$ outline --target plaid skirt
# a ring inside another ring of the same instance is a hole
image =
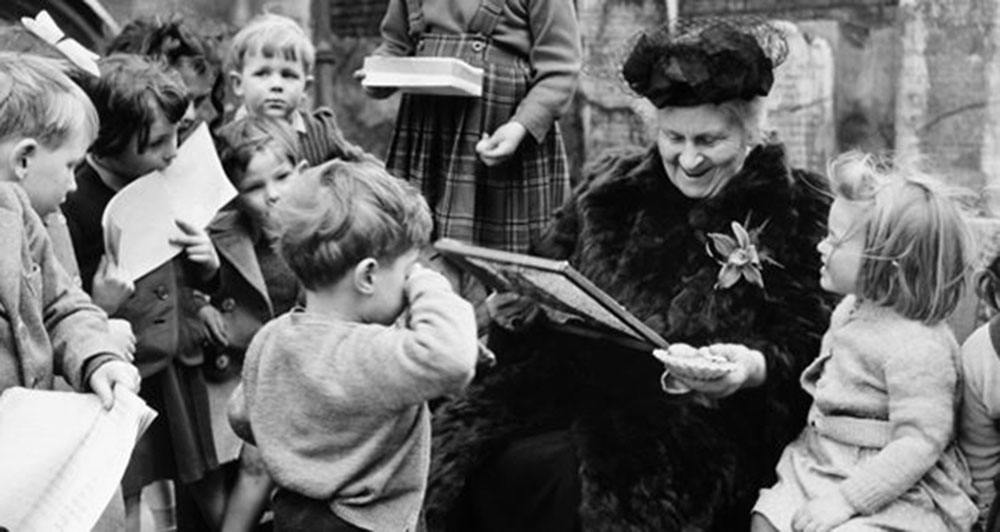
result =
[[[527,133],[514,156],[498,165],[488,168],[477,156],[475,146],[484,133],[491,133],[511,119],[530,86],[530,66],[527,61],[492,44],[488,39],[473,35],[450,35],[428,34],[417,45],[417,56],[456,57],[484,70],[483,94],[480,98],[408,94],[403,97],[387,159],[387,168],[395,175],[411,182],[421,190],[431,207],[435,222],[435,238],[446,237],[491,248],[525,253],[568,194],[569,182],[564,145],[557,122],[540,143]]]

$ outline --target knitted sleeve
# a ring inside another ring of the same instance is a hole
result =
[[[892,334],[884,330],[866,331],[870,337],[859,339],[864,343],[861,348],[893,349],[893,353],[887,358],[883,367],[887,396],[891,441],[861,468],[856,469],[840,486],[841,495],[861,514],[870,514],[899,497],[917,483],[935,464],[953,436],[956,407],[956,391],[958,384],[958,370],[955,364],[957,346],[949,346],[947,341],[910,329],[904,334]]]

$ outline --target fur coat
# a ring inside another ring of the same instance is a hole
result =
[[[578,454],[583,491],[580,513],[586,531],[742,530],[748,528],[750,510],[760,488],[772,484],[774,466],[785,444],[802,429],[809,400],[798,384],[798,376],[817,354],[833,300],[818,285],[820,261],[816,245],[824,237],[830,197],[821,176],[788,168],[782,146],[755,147],[741,169],[717,195],[706,199],[688,199],[668,179],[655,146],[644,153],[612,155],[596,164],[557,215],[535,250],[537,255],[566,260],[669,341],[701,346],[719,342],[740,343],[763,352],[768,365],[765,385],[712,402],[689,395],[667,395],[660,389],[661,364],[648,352],[556,332],[540,323],[516,333],[490,335],[500,362],[490,373],[482,375],[466,396],[442,405],[435,418],[433,462],[426,508],[429,530],[440,531],[470,472],[518,437],[554,430],[568,430]],[[741,279],[729,288],[716,288],[721,257],[709,255],[710,233],[733,234],[732,221],[760,230],[756,249],[768,258],[762,269],[764,288]]]

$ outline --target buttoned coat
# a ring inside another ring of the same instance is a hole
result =
[[[136,280],[134,292],[112,316],[129,320],[136,337],[135,363],[144,378],[163,369],[176,358],[183,364],[188,366],[201,365],[203,358],[200,346],[202,333],[193,320],[196,312],[192,288],[207,289],[203,284],[189,285],[196,277],[193,264],[183,258],[182,253]],[[70,194],[62,207],[73,240],[84,289],[89,292],[101,257],[106,252],[101,222],[104,210],[115,192],[103,182],[90,164],[86,162],[76,170],[77,190]]]
[[[221,210],[209,225],[208,233],[220,256],[219,288],[211,297],[211,304],[219,310],[226,325],[228,344],[225,349],[231,361],[234,357],[241,359],[253,336],[263,324],[274,317],[274,310],[268,294],[266,283],[255,253],[254,244],[242,214],[235,210]]]
[[[108,336],[107,317],[71,279],[56,258],[42,221],[32,209],[25,193],[16,185],[0,182],[0,258],[0,391],[16,385],[51,390],[55,374],[61,375],[77,390],[84,391],[87,385],[84,381],[83,374],[87,360],[99,354],[108,353],[124,357]]]

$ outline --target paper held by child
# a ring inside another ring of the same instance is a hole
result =
[[[478,97],[482,96],[483,69],[474,67],[459,59],[447,57],[386,57],[373,56],[365,58],[363,69],[365,76],[362,83],[365,87],[392,87],[408,93]]]
[[[435,248],[453,263],[475,276],[487,286],[499,292],[513,292],[532,299],[541,305],[550,320],[576,333],[604,338],[633,346],[639,349],[664,348],[669,345],[662,337],[589,280],[565,262],[464,244],[450,239],[441,239],[434,244]]]
[[[116,388],[114,405],[110,411],[104,410],[97,395],[71,392],[36,390],[17,387],[6,389],[0,397],[0,527],[18,532],[91,530],[118,487],[136,441],[157,415],[135,394],[121,387]]]
[[[134,281],[172,258],[181,251],[181,247],[170,244],[170,239],[183,234],[175,221],[181,220],[199,228],[207,226],[219,209],[236,196],[236,191],[224,173],[206,124],[202,123],[180,147],[174,161],[164,171],[155,171],[137,179],[119,191],[108,203],[102,219],[106,253],[130,279]]]

